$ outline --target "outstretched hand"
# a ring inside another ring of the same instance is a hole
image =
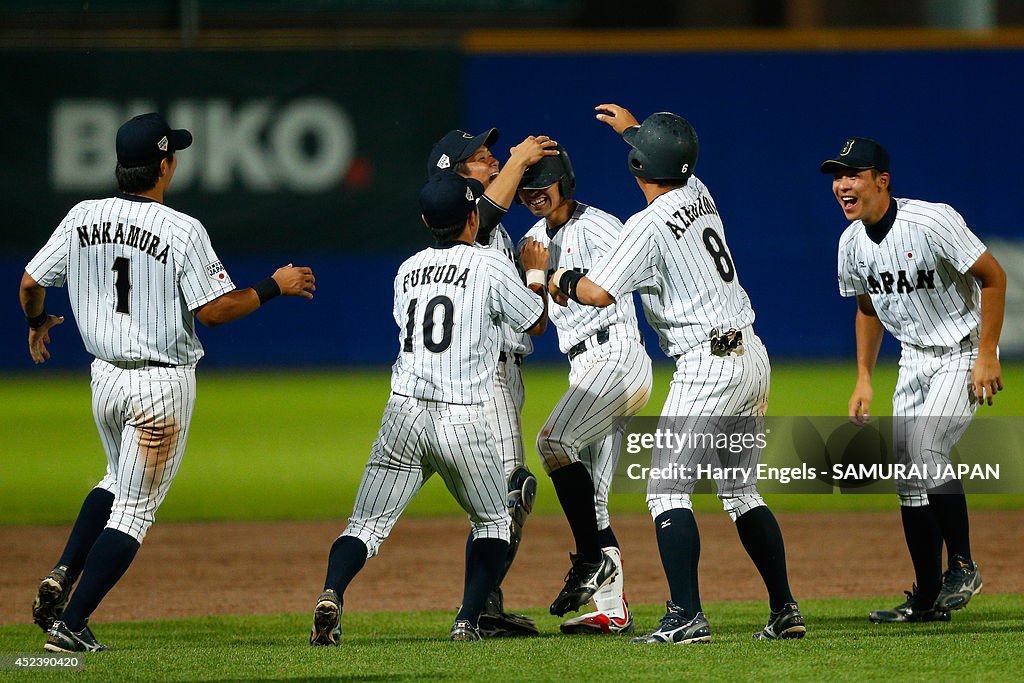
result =
[[[28,341],[30,354],[34,362],[38,364],[43,363],[50,358],[50,353],[46,347],[51,341],[49,334],[50,327],[51,328],[64,323],[64,317],[60,316],[49,315],[43,325],[37,328],[29,328]]]
[[[529,136],[520,143],[510,149],[510,161],[521,161],[524,167],[532,166],[546,156],[552,156],[560,154],[555,148],[557,142],[549,137],[543,136]]]
[[[610,103],[608,104],[601,104],[595,107],[597,113],[596,118],[612,127],[620,135],[629,128],[638,125],[637,119],[633,116],[629,110],[619,105]]]
[[[286,266],[278,269],[272,277],[277,283],[283,296],[297,296],[309,299],[313,298],[312,292],[316,291],[314,275],[310,267],[297,267],[289,264]]]

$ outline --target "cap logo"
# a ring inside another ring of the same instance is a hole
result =
[[[160,150],[165,152],[168,150],[169,142],[167,136],[163,136],[157,144],[157,146]]]
[[[450,167],[450,160],[447,154],[442,154],[438,160],[436,166],[441,169],[446,169]]]
[[[464,132],[463,131],[462,136],[465,139],[472,139],[473,137],[471,134]]]
[[[465,195],[467,200],[469,201],[473,201],[474,197],[471,189],[467,186]]]
[[[855,142],[855,140],[851,139],[847,140],[843,149],[840,153],[840,156],[846,156],[851,152]]]

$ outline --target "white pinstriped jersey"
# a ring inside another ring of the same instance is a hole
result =
[[[403,263],[395,279],[394,318],[399,327],[400,354],[393,368],[392,389],[394,393],[420,399],[457,404],[476,404],[489,399],[493,393],[493,380],[500,348],[500,323],[503,319],[517,332],[526,331],[538,321],[544,310],[543,300],[523,283],[515,266],[499,251],[457,242],[424,249]]]
[[[561,268],[574,269],[586,274],[616,242],[623,228],[622,223],[614,216],[594,207],[578,202],[573,215],[553,236],[549,236],[545,219],[539,220],[526,234],[548,247],[550,254],[550,269],[555,270]],[[640,340],[632,295],[625,295],[613,305],[603,308],[582,305],[570,300],[567,306],[552,306],[549,312],[550,319],[557,329],[560,350],[565,354],[576,344],[605,329],[611,329],[613,337],[627,337]]]
[[[708,341],[711,329],[742,329],[752,324],[755,316],[748,297],[739,282],[735,266],[725,241],[724,228],[714,201],[705,185],[694,175],[686,185],[659,196],[647,207],[628,219],[615,245],[587,276],[618,301],[633,291],[638,291],[649,323],[658,333],[662,350],[669,356],[677,356]]]
[[[839,242],[838,277],[840,294],[847,297],[868,293],[879,319],[888,331],[903,343],[923,347],[950,347],[977,333],[980,327],[980,283],[967,272],[986,250],[985,245],[972,233],[961,216],[949,206],[917,200],[892,198],[897,204],[895,222],[880,244],[875,244],[867,234],[862,221],[855,221],[843,233]]]
[[[502,338],[501,349],[507,353],[518,354],[525,356],[533,353],[533,342],[529,335],[516,331],[506,322],[501,323],[501,334]],[[520,266],[513,241],[504,226],[499,223],[492,232],[491,239],[487,247],[502,252],[520,270]]]
[[[43,287],[68,285],[72,308],[87,351],[98,358],[110,361],[152,360],[179,366],[197,362],[203,355],[203,348],[196,334],[193,311],[235,287],[213,249],[206,230],[199,221],[158,202],[136,196],[120,195],[111,198],[83,201],[73,208],[25,269]]]

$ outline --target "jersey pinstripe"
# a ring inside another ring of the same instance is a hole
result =
[[[855,221],[843,233],[839,242],[839,289],[842,296],[869,295],[879,319],[888,331],[905,344],[921,347],[953,347],[966,338],[978,336],[980,328],[980,284],[967,272],[987,248],[970,230],[961,216],[949,206],[916,200],[892,198],[897,204],[897,213],[892,227],[880,244],[874,243],[867,234],[862,221]]]
[[[746,293],[740,285],[734,262],[726,244],[723,224],[714,201],[706,187],[696,176],[692,176],[686,185],[659,196],[647,207],[630,218],[610,252],[586,276],[618,300],[632,291],[638,291],[649,323],[658,333],[662,350],[669,356],[676,356],[707,342],[711,329],[741,329],[752,325],[755,316]]]
[[[579,202],[569,221],[552,236],[548,232],[545,219],[541,219],[525,235],[541,242],[550,250],[550,269],[567,268],[587,273],[616,242],[623,229],[622,223],[614,216],[594,207]],[[640,339],[637,327],[637,318],[632,296],[623,296],[616,304],[602,309],[583,305],[570,300],[567,306],[552,306],[548,316],[557,329],[560,350],[564,353],[577,344],[603,330],[608,329],[612,338]]]
[[[212,247],[207,232],[199,221],[157,202],[140,197],[123,195],[115,197],[81,202],[73,208],[25,269],[43,287],[68,285],[72,309],[87,350],[95,357],[110,361],[154,360],[172,365],[195,364],[203,355],[203,348],[195,332],[194,310],[235,287]]]
[[[500,326],[502,339],[501,348],[507,353],[525,356],[532,354],[533,350],[533,342],[529,335],[515,330],[508,323],[503,321]],[[521,266],[511,237],[503,225],[499,223],[492,233],[488,248],[494,249],[502,253],[521,271]]]
[[[400,329],[399,338],[400,352],[392,372],[392,391],[398,395],[453,404],[477,404],[487,400],[493,395],[493,379],[499,354],[501,334],[499,324],[503,319],[517,332],[525,331],[536,323],[544,311],[544,301],[523,283],[515,266],[501,252],[460,243],[451,243],[422,250],[402,264],[395,279],[394,318]]]

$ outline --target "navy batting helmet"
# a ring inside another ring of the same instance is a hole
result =
[[[650,115],[640,126],[627,129],[624,133],[624,139],[633,147],[628,156],[630,171],[637,177],[652,180],[676,180],[685,182],[694,171],[699,151],[699,145],[696,132],[690,123],[678,115],[667,112],[660,112]]]
[[[526,169],[523,175],[518,187],[525,190],[543,189],[559,181],[559,189],[563,198],[572,199],[574,195],[576,186],[576,179],[568,153],[560,143],[553,148],[560,154],[543,157],[540,161]]]

